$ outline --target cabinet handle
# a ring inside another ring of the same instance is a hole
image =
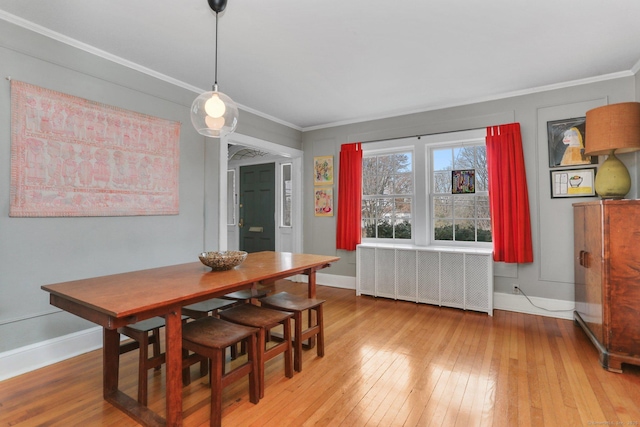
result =
[[[583,266],[584,258],[584,251],[581,250],[579,253],[578,261],[580,266]]]
[[[590,266],[590,256],[589,252],[584,251],[580,251],[580,257],[579,264],[585,268],[589,268]]]

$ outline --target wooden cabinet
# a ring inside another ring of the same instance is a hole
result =
[[[640,200],[605,200],[574,204],[575,306],[574,321],[581,326],[598,350],[601,365],[610,371],[622,372],[622,363],[640,365]]]

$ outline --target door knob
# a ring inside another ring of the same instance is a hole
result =
[[[244,222],[243,218],[241,218],[238,223],[238,225],[241,229],[243,227],[244,223]]]

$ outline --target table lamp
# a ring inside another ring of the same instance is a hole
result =
[[[585,155],[603,155],[608,154],[608,158],[600,165],[595,180],[595,191],[602,199],[622,199],[629,192],[631,185],[631,179],[628,171],[624,164],[614,154],[626,153],[640,150],[640,102],[626,102],[602,106],[586,112]]]

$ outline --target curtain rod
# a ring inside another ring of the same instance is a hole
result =
[[[472,128],[456,130],[440,132],[429,133],[416,135],[411,135],[400,137],[389,138],[365,141],[361,141],[362,144],[375,143],[407,138],[416,138],[420,139],[424,136],[441,135],[462,132],[485,129],[482,127],[480,128]]]

